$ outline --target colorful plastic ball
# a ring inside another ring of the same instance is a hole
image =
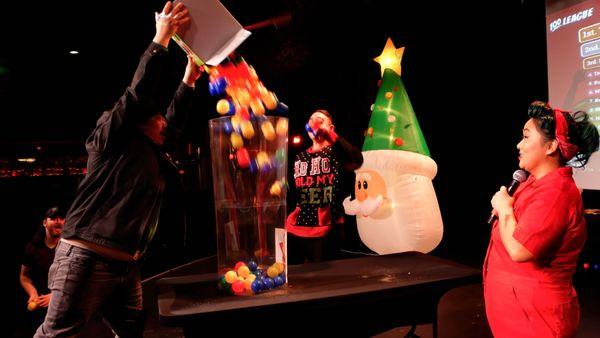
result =
[[[261,116],[265,114],[265,109],[262,102],[259,100],[252,100],[250,103],[250,107],[255,116]]]
[[[250,260],[247,264],[247,265],[252,272],[255,272],[257,270],[258,266],[258,265],[255,260]]]
[[[267,271],[267,275],[271,278],[275,278],[279,273],[278,274],[278,269],[274,266],[270,266]]]
[[[224,291],[226,293],[230,293],[232,292],[231,288],[231,284],[227,283],[223,278],[223,283],[220,283],[220,290]]]
[[[262,169],[263,168],[270,165],[270,160],[266,152],[265,151],[261,151],[257,153],[256,158],[257,163],[258,167]]]
[[[37,309],[38,305],[35,301],[32,301],[27,304],[27,310],[29,311],[33,311]]]
[[[241,88],[235,93],[235,95],[240,103],[240,104],[245,105],[249,105],[251,100],[251,97],[248,91],[248,90]]]
[[[386,92],[385,94],[385,98],[389,100],[390,99],[393,97],[393,93],[391,92]]]
[[[261,291],[264,284],[259,280],[256,280],[251,283],[251,288],[254,293],[257,293]]]
[[[276,107],[276,112],[281,113],[286,113],[289,109],[289,107],[285,104],[282,102],[278,102],[277,109]]]
[[[222,99],[217,102],[216,110],[220,115],[224,115],[228,113],[230,110],[230,105],[229,101],[225,99]]]
[[[276,137],[275,129],[274,128],[271,122],[267,120],[261,123],[261,129],[264,136],[266,140],[271,141],[273,141]]]
[[[268,92],[261,95],[261,99],[264,104],[265,107],[269,110],[273,110],[277,108],[277,104],[278,102],[276,97],[274,93],[270,92]]]
[[[398,146],[402,146],[404,143],[402,139],[400,138],[396,138],[394,141],[395,145]]]
[[[257,277],[257,276],[251,273],[246,277],[246,280],[250,280],[254,281]]]
[[[275,284],[272,278],[266,277],[268,278],[264,278],[264,283],[265,289],[272,289],[275,285]]]
[[[258,165],[257,165],[255,160],[250,160],[249,165],[249,169],[250,173],[255,174],[258,172]]]
[[[250,164],[250,156],[246,148],[242,148],[238,150],[237,149],[236,155],[238,166],[243,169],[247,168]]]
[[[280,182],[279,181],[275,181],[277,182],[274,182],[269,191],[271,196],[280,196],[282,191]]]
[[[258,277],[260,277],[264,275],[264,270],[259,268],[258,268],[252,273],[254,274]]]
[[[223,78],[218,78],[209,83],[209,92],[211,96],[215,96],[220,95],[224,93],[227,86],[227,81]]]
[[[282,286],[284,283],[285,285],[285,283],[281,276],[276,276],[273,280],[276,287]]]
[[[254,135],[254,129],[251,122],[246,120],[241,122],[241,131],[243,136],[247,139],[251,139]]]
[[[232,285],[232,289],[236,294],[244,292],[245,288],[245,284],[244,282],[240,280],[236,280]]]
[[[276,134],[280,136],[286,136],[288,132],[288,120],[285,118],[279,118],[276,125]]]
[[[245,291],[252,292],[252,285],[254,281],[255,280],[246,279],[244,282],[244,287]]]
[[[276,163],[277,161],[278,165],[283,165],[286,159],[286,152],[284,148],[280,148],[276,151],[275,155]]]
[[[244,145],[244,143],[242,137],[238,134],[234,132],[232,132],[230,136],[230,139],[232,147],[237,150],[242,148]]]
[[[225,121],[222,128],[224,133],[228,134],[232,133],[233,129],[233,128],[230,121]]]
[[[276,268],[278,273],[276,274],[280,274],[285,270],[285,266],[284,263],[280,262],[277,262],[273,264],[273,268],[274,267]]]
[[[246,266],[246,263],[242,261],[239,261],[235,264],[234,269],[236,272],[240,267],[245,266]]]
[[[286,275],[284,274],[282,274],[278,277],[281,277],[284,283],[286,282]]]
[[[231,270],[225,274],[225,280],[230,284],[234,283],[237,279],[238,277],[235,271]]]
[[[306,123],[305,126],[305,130],[310,134],[314,136],[316,136],[316,132],[313,129],[309,123]]]
[[[210,82],[208,85],[208,89],[211,96],[215,96],[219,95],[219,90],[217,85],[216,82]]]
[[[230,118],[231,125],[233,130],[239,133],[241,130],[241,120],[239,116],[237,115],[235,115]]]
[[[242,266],[237,269],[237,273],[239,277],[245,278],[249,276],[250,274],[250,269],[245,265],[243,266]]]
[[[238,115],[239,115],[242,120],[249,120],[250,118],[250,114],[246,106],[240,106],[237,110]]]

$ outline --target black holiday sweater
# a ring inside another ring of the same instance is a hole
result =
[[[295,209],[288,217],[286,223],[286,231],[300,237],[321,237],[326,235],[334,224],[343,223],[343,211],[342,202],[344,193],[341,189],[340,174],[341,170],[353,171],[361,166],[363,162],[363,157],[361,152],[344,139],[335,135],[336,140],[333,145],[324,148],[318,151],[313,151],[312,147],[298,154],[294,162],[294,181],[298,198],[298,202]]]

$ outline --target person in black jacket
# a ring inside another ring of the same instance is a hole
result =
[[[48,276],[52,296],[44,323],[38,328],[35,337],[76,336],[97,310],[119,337],[142,337],[144,325],[140,271],[136,263],[143,255],[156,230],[167,175],[173,170],[173,163],[159,148],[165,140],[167,126],[182,129],[192,100],[195,82],[201,74],[201,68],[195,65],[190,57],[182,81],[173,96],[169,91],[166,76],[168,72],[167,47],[172,35],[189,20],[189,14],[182,4],[173,5],[168,1],[161,14],[156,14],[156,35],[140,61],[131,84],[112,109],[103,113],[86,142],[86,149],[88,153],[87,172],[77,191],[75,199],[67,214],[61,240]],[[167,108],[169,97],[174,99]],[[166,118],[161,114],[166,111]]]
[[[298,197],[297,206],[288,217],[286,223],[286,229],[288,233],[288,264],[296,264],[334,259],[338,257],[344,216],[342,200],[345,193],[342,189],[341,175],[343,171],[352,171],[359,168],[363,162],[363,157],[361,152],[344,139],[336,134],[331,114],[327,111],[322,109],[314,112],[309,119],[307,131],[312,140],[312,146],[296,156],[294,163],[294,181]]]

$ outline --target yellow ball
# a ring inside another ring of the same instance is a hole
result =
[[[273,196],[280,196],[281,192],[282,191],[280,182],[274,182],[270,189],[270,194]]]
[[[284,263],[280,262],[277,262],[272,265],[277,269],[278,273],[279,274],[280,274],[285,270],[285,266]]]
[[[279,118],[276,125],[276,131],[277,135],[282,136],[286,136],[288,132],[288,120],[285,118]]]
[[[260,151],[256,156],[256,161],[259,168],[261,168],[270,164],[270,161],[268,156],[266,152],[262,151]]]
[[[228,101],[224,99],[222,99],[217,102],[217,106],[216,107],[217,111],[220,115],[224,115],[228,113],[230,109],[230,105]]]
[[[246,282],[247,280],[254,281],[257,277],[257,276],[253,274],[249,274],[246,278]]]
[[[240,129],[241,121],[240,117],[237,115],[233,115],[235,116],[232,116],[230,121],[233,129],[235,130],[239,130]]]
[[[268,92],[263,95],[261,95],[261,98],[266,108],[270,110],[273,110],[277,108],[277,104],[278,102],[276,97],[274,93],[270,92]]]
[[[244,145],[243,139],[242,138],[238,133],[234,132],[233,131],[230,137],[231,143],[233,148],[237,150],[243,147]]]
[[[267,271],[267,275],[271,278],[276,278],[279,273],[277,268],[273,266],[270,266]]]
[[[241,122],[240,126],[242,134],[246,139],[251,139],[254,135],[254,129],[251,122],[247,120]]]
[[[250,269],[246,266],[241,266],[237,271],[238,276],[245,278],[249,276],[250,274]]]
[[[235,282],[238,278],[238,277],[235,271],[231,270],[225,274],[225,279],[227,283],[231,284]]]
[[[271,141],[275,139],[276,137],[275,130],[271,122],[270,121],[266,121],[261,124],[261,129],[264,136],[266,140]]]
[[[243,105],[248,105],[250,102],[251,98],[250,93],[245,89],[241,88],[235,92],[236,97],[239,102]]]
[[[265,114],[265,109],[262,102],[259,100],[254,100],[250,103],[250,107],[255,116],[261,116]]]
[[[34,301],[32,301],[28,303],[27,308],[30,311],[34,311],[37,307],[38,306],[36,302]]]
[[[390,99],[393,97],[393,93],[391,92],[386,92],[385,94],[385,98],[389,100]]]
[[[251,288],[253,281],[254,280],[246,279],[244,282],[244,287],[245,291],[249,291],[251,292],[252,290],[252,286]]]

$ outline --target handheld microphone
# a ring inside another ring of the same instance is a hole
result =
[[[523,170],[518,169],[514,172],[512,176],[512,180],[507,190],[509,196],[513,196],[519,185],[527,179],[528,174]],[[493,224],[498,218],[495,214],[491,214],[487,221],[488,224],[493,225]]]

